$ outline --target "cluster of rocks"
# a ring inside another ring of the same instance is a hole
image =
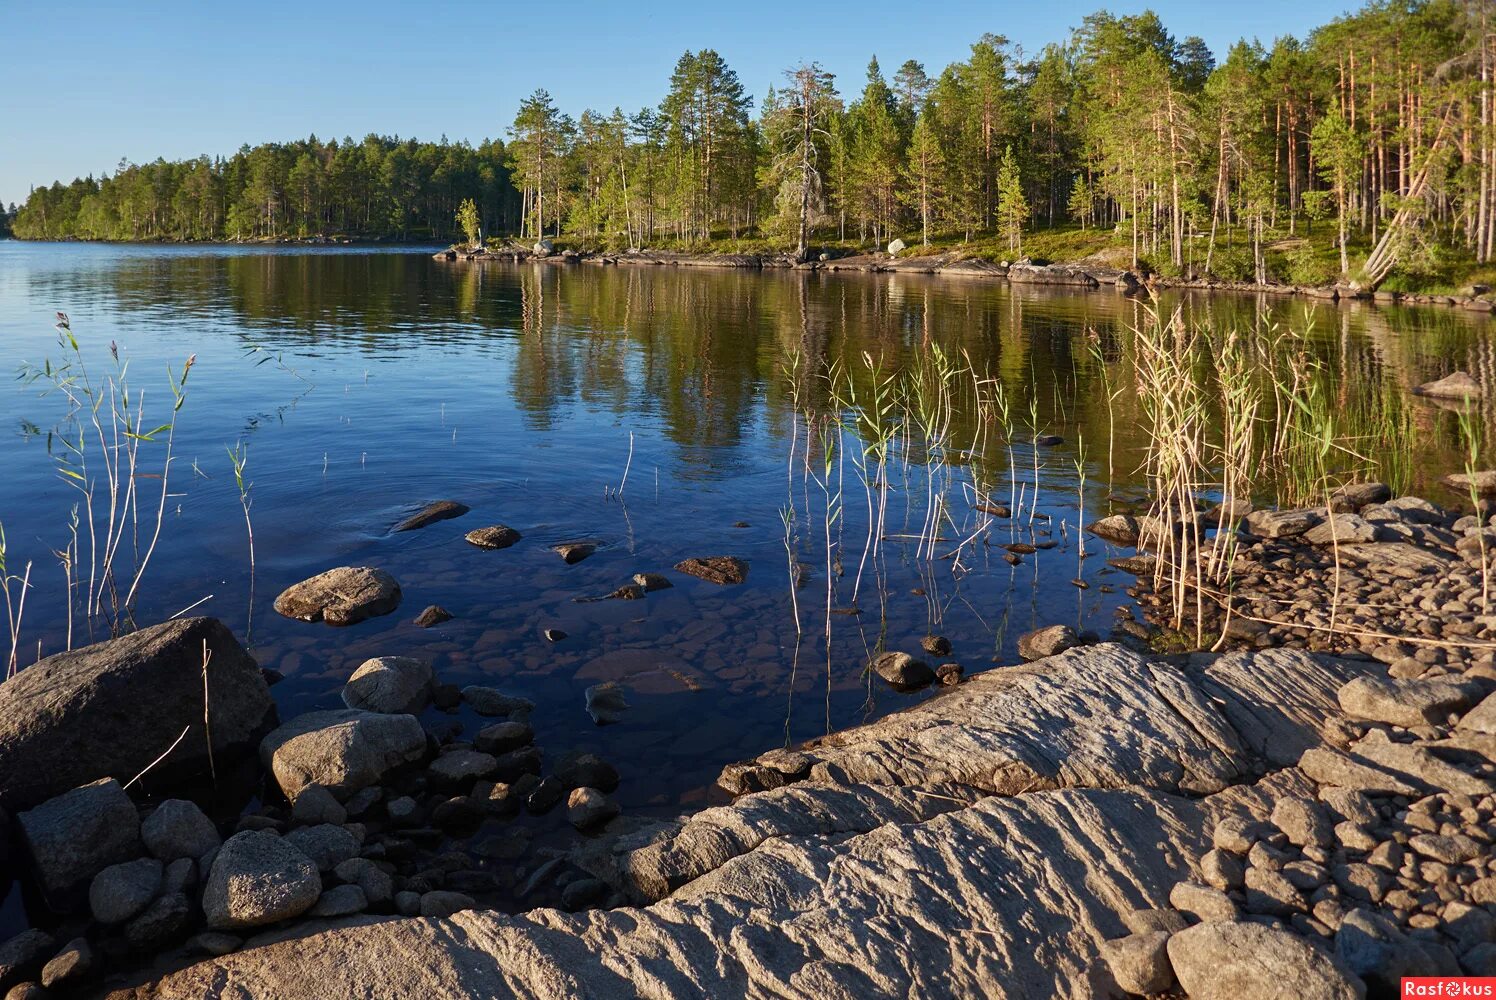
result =
[[[308,713],[274,727],[258,741],[258,760],[268,778],[259,809],[214,821],[195,802],[175,797],[139,806],[113,775],[41,799],[45,788],[19,782],[5,790],[16,808],[15,827],[39,900],[51,917],[0,945],[0,992],[68,991],[99,973],[172,949],[199,955],[223,955],[239,948],[250,934],[283,934],[291,922],[365,914],[446,915],[477,906],[549,905],[574,910],[622,900],[603,883],[566,861],[562,846],[535,845],[521,815],[542,816],[561,808],[574,829],[593,834],[617,816],[618,771],[591,753],[569,753],[548,766],[527,720],[533,704],[490,687],[441,685],[428,662],[405,656],[366,660],[349,678],[341,695],[346,708]],[[222,669],[250,670],[263,695],[265,681],[222,624],[203,619],[154,627],[22,672],[57,698],[67,687],[120,697],[121,705],[160,695],[169,708],[170,691],[133,691],[195,655],[193,685],[202,685],[202,642],[212,641]],[[108,729],[76,733],[68,765],[42,774],[113,773],[128,748]],[[0,736],[0,767],[36,756],[30,744],[53,738],[23,700],[9,706],[33,723]],[[247,710],[258,725],[263,706],[248,697],[213,708],[214,731],[255,732],[241,717]],[[465,704],[485,722],[468,740],[459,721],[424,725],[417,716],[432,705],[454,715]],[[86,720],[105,709],[79,696],[66,720]]]
[[[1229,646],[1285,647],[1370,655],[1389,664],[1396,678],[1471,672],[1496,678],[1496,591],[1496,527],[1481,514],[1461,514],[1415,496],[1393,498],[1385,484],[1362,482],[1338,490],[1327,507],[1239,512],[1228,577],[1217,582],[1198,621],[1191,617],[1183,631],[1221,635]],[[1149,641],[1172,614],[1168,582],[1173,570],[1148,554],[1111,560],[1113,565],[1139,576],[1130,593],[1138,598],[1145,621],[1135,621],[1124,610],[1117,637]],[[1161,530],[1153,519],[1114,515],[1089,527],[1109,541],[1149,548]],[[1201,514],[1201,532],[1221,523],[1218,511]],[[1450,485],[1464,492],[1463,476],[1455,476]],[[1208,540],[1203,547],[1207,554],[1222,549]]]

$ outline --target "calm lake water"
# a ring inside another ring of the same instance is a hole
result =
[[[669,813],[704,803],[723,764],[927,697],[896,693],[861,673],[870,648],[912,650],[930,632],[948,636],[968,673],[1014,662],[1018,634],[1059,621],[1107,633],[1130,579],[1107,569],[1098,540],[1079,552],[1077,527],[1142,494],[1137,470],[1146,431],[1116,343],[1141,306],[1110,291],[1077,293],[937,277],[435,262],[427,249],[129,247],[0,243],[0,368],[61,361],[53,313],[65,310],[96,376],[119,345],[148,427],[165,421],[171,404],[166,372],[196,355],[179,418],[164,530],[143,581],[136,619],[154,623],[188,607],[224,619],[284,681],[273,689],[283,716],[338,704],[342,682],[363,659],[381,654],[427,657],[450,684],[489,683],[534,700],[538,742],[552,758],[571,748],[596,751],[619,766],[623,808]],[[811,374],[793,391],[787,363],[812,373],[835,361],[859,371],[864,353],[894,368],[937,345],[1001,382],[1015,431],[985,436],[973,456],[971,415],[961,415],[949,454],[949,519],[930,559],[917,551],[927,486],[893,472],[882,559],[854,585],[867,534],[867,494],[852,462],[862,451],[852,428],[824,488],[821,435],[808,433],[797,407],[825,412],[825,386]],[[1349,404],[1465,368],[1493,377],[1489,319],[1452,310],[1311,306],[1292,299],[1218,298],[1177,304],[1216,323],[1296,325]],[[0,509],[12,575],[34,563],[21,640],[21,665],[65,645],[64,573],[51,552],[67,545],[69,512],[79,496],[56,471],[62,397],[10,377],[0,385]],[[344,630],[287,620],[270,610],[282,588],[332,566],[380,565],[401,581],[405,601],[397,612]],[[1409,485],[1435,495],[1434,478],[1459,464],[1453,415],[1413,403],[1418,439]],[[1038,514],[998,522],[954,560],[958,532],[973,532],[971,474],[1003,504],[1039,489]],[[685,556],[739,555],[752,565],[746,585],[720,588],[670,571]],[[617,679],[632,705],[623,723],[599,729],[583,710],[585,688]],[[418,531],[392,535],[390,526],[425,502],[446,497],[470,505],[469,515]],[[257,564],[250,631],[249,547],[228,448],[245,447]],[[637,601],[575,601],[607,594],[639,572],[666,572],[676,585]],[[832,608],[863,613],[833,615],[828,671],[824,508],[840,484],[842,513],[833,526]],[[462,541],[466,530],[495,522],[518,528],[524,540],[506,551],[480,551]],[[548,546],[582,538],[600,545],[591,559],[567,566]],[[792,600],[784,518],[793,509],[790,545],[807,578]],[[144,548],[161,481],[141,477]],[[1010,566],[1000,543],[1057,543]],[[425,631],[410,619],[433,602],[456,616]],[[160,443],[142,446],[142,469],[159,471]],[[1065,437],[1060,447],[1032,448],[1035,430]],[[806,631],[797,653],[796,608]]]

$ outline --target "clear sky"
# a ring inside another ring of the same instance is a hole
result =
[[[908,57],[921,60],[933,76],[984,32],[1002,33],[1029,53],[1063,37],[1084,15],[1103,6],[1121,15],[1152,7],[1176,37],[1201,35],[1219,58],[1236,38],[1299,35],[1355,6],[1347,0],[1159,0],[1153,3],[1052,0],[1040,2],[778,0],[663,2],[469,2],[365,0],[257,0],[251,3],[72,0],[0,0],[0,200],[22,202],[31,186],[111,171],[122,157],[134,161],[230,153],[244,143],[379,133],[436,140],[502,136],[520,98],[543,85],[565,111],[636,109],[659,102],[676,58],[686,49],[716,48],[757,98],[794,62],[816,59],[835,74],[844,93],[860,89],[868,57],[876,53],[887,75]]]

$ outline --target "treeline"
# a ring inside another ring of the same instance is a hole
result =
[[[123,167],[114,177],[35,192],[15,220],[18,236],[232,237],[320,232],[445,235],[464,199],[474,199],[461,228],[530,238],[558,235],[609,248],[753,237],[806,252],[813,240],[877,246],[896,236],[912,244],[987,241],[992,251],[1021,256],[1025,232],[1063,226],[1102,231],[1160,270],[1203,270],[1264,279],[1267,246],[1287,247],[1308,231],[1334,237],[1333,270],[1382,277],[1391,266],[1432,267],[1452,255],[1487,262],[1496,254],[1496,150],[1493,146],[1493,0],[1378,0],[1299,39],[1238,42],[1219,63],[1199,38],[1175,39],[1156,15],[1091,14],[1065,39],[1026,57],[1001,36],[983,35],[964,59],[935,72],[910,59],[888,76],[876,60],[848,94],[818,64],[795,66],[757,102],[718,53],[709,49],[681,56],[658,107],[565,114],[542,89],[522,101],[505,145],[426,145],[370,137],[361,144],[305,142],[246,150],[227,160]]]
[[[465,199],[472,199],[495,225],[517,224],[518,205],[502,142],[434,143],[371,135],[358,142],[351,139],[324,142],[313,136],[303,141],[243,147],[231,157],[142,164],[121,163],[115,174],[99,179],[89,177],[34,190],[13,219],[14,235],[26,239],[177,240],[226,240],[327,235],[400,238],[449,238],[458,231],[454,213]]]

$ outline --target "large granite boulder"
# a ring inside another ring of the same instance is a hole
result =
[[[1168,940],[1167,952],[1180,985],[1192,1000],[1242,1000],[1249,997],[1292,997],[1307,1000],[1364,1000],[1366,985],[1345,966],[1294,934],[1260,924],[1217,921],[1203,923],[1175,934]]]
[[[303,789],[313,785],[322,786],[340,800],[345,800],[361,789],[379,782],[392,768],[421,759],[426,750],[426,733],[414,715],[382,714],[349,709],[307,713],[289,721],[266,736],[260,747],[261,760],[292,804]]]
[[[179,782],[210,773],[209,744],[203,732],[205,673],[213,759],[220,770],[234,754],[250,749],[275,724],[275,709],[261,670],[222,623],[209,617],[171,621],[118,638],[47,657],[0,684],[0,806],[25,809],[74,788],[110,776],[126,782],[142,772],[175,743],[173,751],[154,765],[141,783],[147,788],[172,788]]]
[[[81,902],[82,892],[93,878],[109,866],[135,858],[141,853],[140,822],[136,808],[118,782],[109,778],[76,788],[19,814],[20,833],[31,859],[38,882],[53,908],[66,911]]]

